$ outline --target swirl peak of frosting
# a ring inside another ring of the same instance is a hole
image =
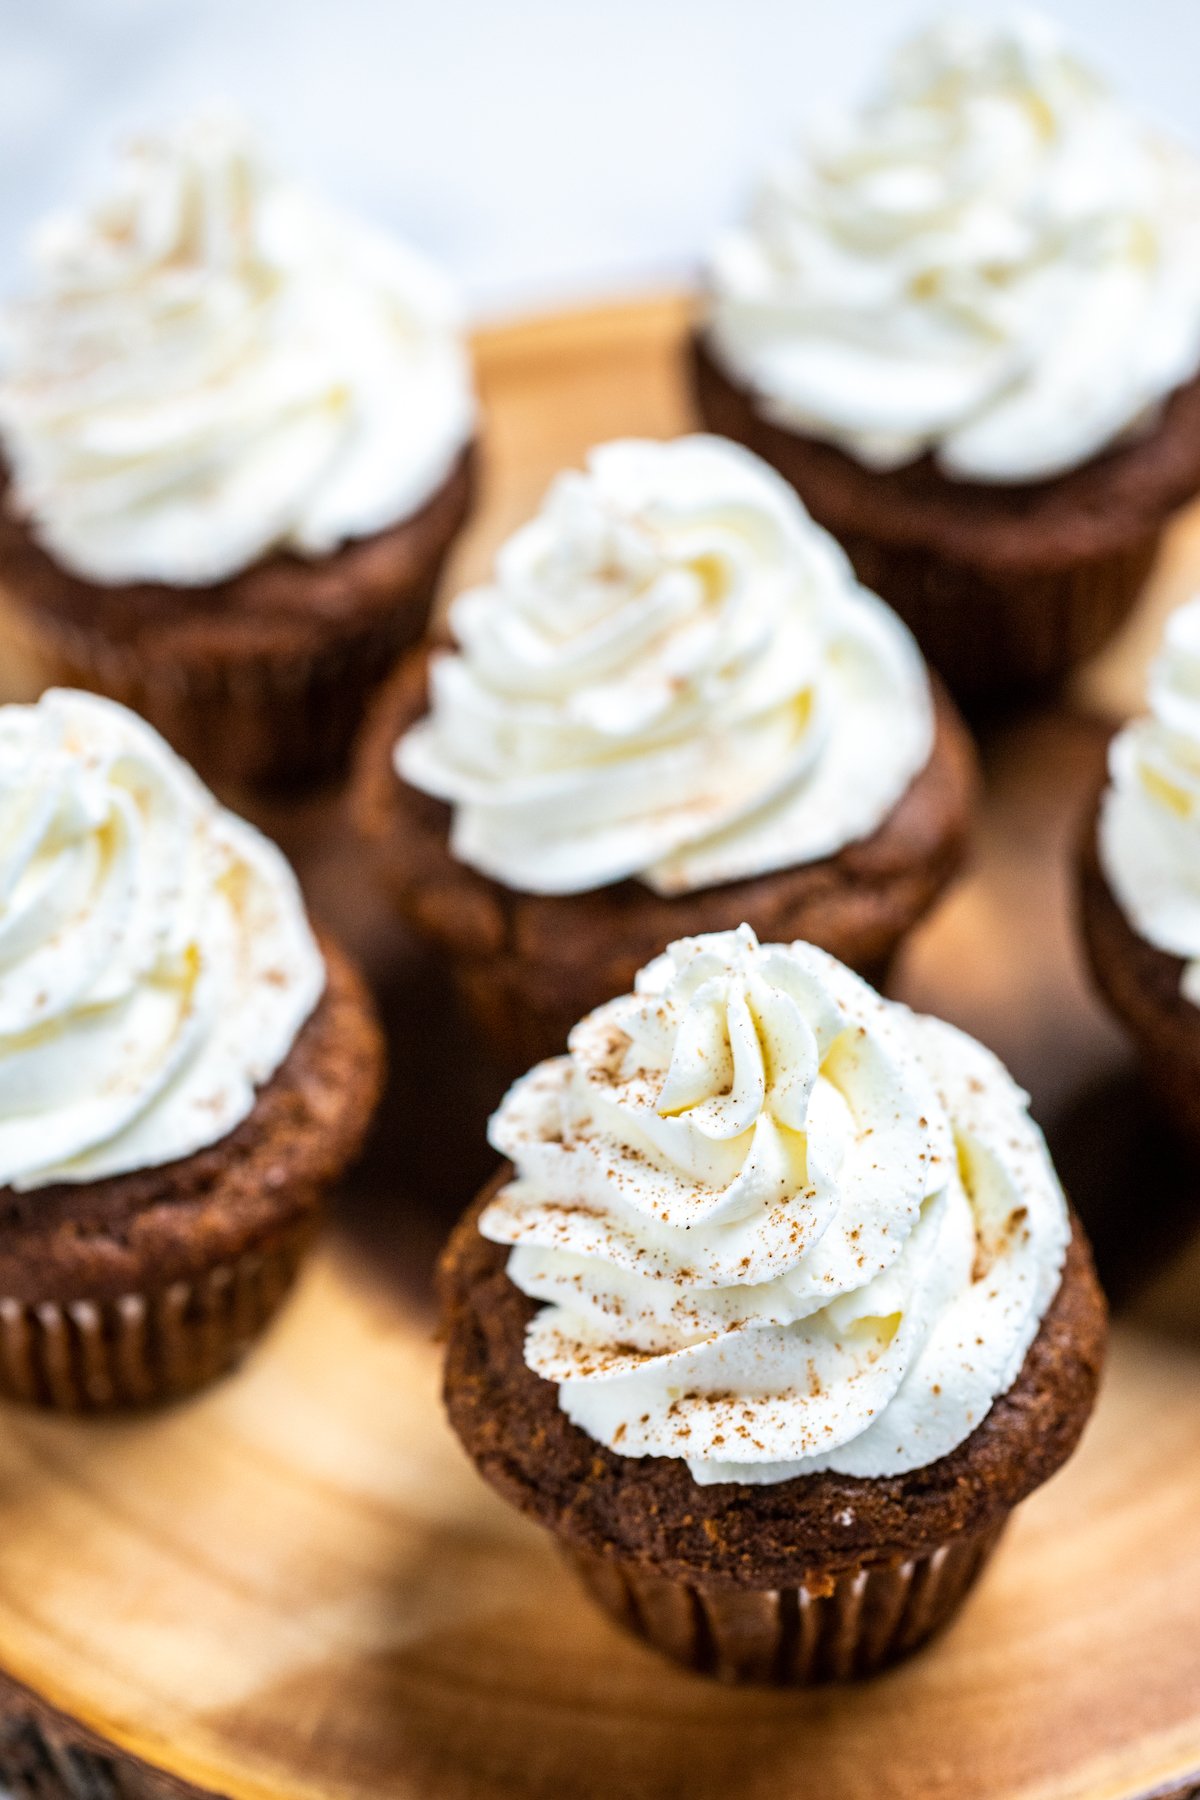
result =
[[[875,831],[928,759],[933,739],[932,702],[925,668],[908,632],[882,602],[859,587],[840,548],[811,521],[790,488],[757,457],[719,438],[696,436],[665,443],[618,441],[591,451],[585,472],[560,475],[536,516],[500,550],[493,583],[458,597],[449,617],[459,650],[435,658],[431,668],[431,712],[396,747],[401,778],[455,806],[451,844],[457,858],[518,890],[575,893],[635,876],[663,894],[704,887],[831,855]]]
[[[827,1468],[869,1477],[896,1473],[936,1461],[968,1436],[1016,1376],[1058,1284],[1070,1230],[1065,1200],[1024,1096],[989,1052],[951,1027],[884,1000],[827,954],[806,944],[760,945],[748,927],[677,943],[639,974],[633,993],[598,1009],[572,1031],[568,1055],[540,1065],[513,1087],[492,1121],[491,1143],[515,1165],[515,1176],[481,1215],[482,1234],[510,1247],[509,1278],[542,1306],[526,1334],[526,1363],[557,1386],[563,1411],[596,1440],[625,1455],[683,1457],[697,1482],[772,1482]]]
[[[11,500],[49,552],[68,569],[94,582],[159,581],[182,587],[220,581],[278,548],[316,557],[394,524],[418,510],[446,477],[473,429],[473,400],[455,303],[444,280],[425,260],[383,233],[336,214],[269,170],[243,124],[214,111],[187,121],[170,135],[134,141],[121,157],[112,190],[89,211],[48,220],[35,240],[38,285],[8,319],[12,348],[0,400],[0,427],[13,479]]]
[[[801,152],[768,175],[747,223],[717,244],[710,268],[712,346],[726,366],[755,390],[765,413],[790,428],[836,442],[870,466],[894,468],[933,450],[947,475],[996,483],[1044,480],[1077,466],[1152,419],[1157,405],[1200,368],[1200,169],[1192,155],[1155,137],[1068,51],[1055,25],[1021,11],[999,23],[953,16],[902,47],[880,92],[856,114],[830,121]]]
[[[324,989],[324,964],[308,924],[294,875],[276,847],[222,807],[146,722],[109,700],[65,690],[48,690],[37,704],[0,706],[0,1185],[23,1191],[59,1182],[88,1182],[180,1159],[226,1136],[252,1111],[256,1089],[278,1069]]]
[[[1186,961],[1180,990],[1193,1004],[1200,1005],[1200,599],[1198,595],[1169,616],[1161,648],[1149,675],[1149,714],[1131,722],[1113,738],[1109,752],[1109,785],[1103,797],[1099,822],[1099,853],[1106,880],[1134,929],[1153,946]]]

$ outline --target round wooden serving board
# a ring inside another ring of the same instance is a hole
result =
[[[995,728],[984,745],[989,788],[974,870],[910,945],[896,992],[979,1033],[1027,1083],[1115,1294],[1141,1293],[1118,1327],[1101,1405],[1077,1458],[1018,1513],[1004,1547],[953,1629],[911,1663],[863,1687],[794,1693],[725,1690],[663,1664],[594,1611],[543,1536],[490,1495],[463,1459],[441,1416],[428,1277],[439,1240],[490,1164],[482,1127],[496,1084],[474,1055],[442,985],[376,899],[333,799],[259,815],[296,859],[313,903],[367,961],[387,1016],[395,1065],[383,1119],[368,1157],[284,1319],[242,1372],[194,1402],[151,1416],[97,1424],[0,1409],[0,1768],[22,1797],[215,1794],[243,1800],[501,1800],[878,1800],[1053,1800],[1179,1794],[1200,1783],[1200,1300],[1200,1253],[1189,1244],[1195,1188],[1144,1105],[1123,1043],[1089,995],[1073,940],[1066,858],[1105,740],[1095,715],[1132,710],[1163,611],[1200,581],[1200,522],[1181,523],[1135,626],[1059,710]],[[550,476],[595,441],[619,434],[671,435],[689,424],[676,358],[687,307],[670,299],[487,331],[478,340],[488,454],[486,499],[450,584],[480,575],[498,541],[530,511]],[[28,691],[37,673],[5,665],[5,693]],[[1146,1276],[1170,1252],[1171,1272],[1146,1288]]]

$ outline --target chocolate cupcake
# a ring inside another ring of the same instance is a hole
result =
[[[361,979],[333,944],[313,937],[293,875],[275,846],[218,804],[150,727],[106,698],[51,689],[36,706],[0,707],[0,1394],[71,1411],[159,1401],[190,1391],[233,1363],[278,1307],[313,1232],[325,1192],[358,1149],[380,1089],[383,1047]]]
[[[1012,1508],[1070,1455],[1093,1403],[1103,1354],[1105,1312],[1082,1230],[1071,1215],[1024,1096],[989,1052],[950,1026],[883,1000],[827,954],[804,944],[760,946],[748,929],[677,943],[639,975],[634,993],[599,1009],[572,1032],[569,1055],[541,1064],[511,1090],[491,1123],[491,1143],[510,1163],[458,1227],[443,1258],[448,1415],[482,1475],[555,1535],[593,1593],[628,1628],[690,1667],[730,1679],[799,1683],[866,1675],[909,1652],[947,1622],[994,1548]]]
[[[512,1069],[560,1048],[574,1020],[618,990],[671,938],[749,922],[765,937],[805,936],[876,977],[956,869],[965,844],[974,774],[972,749],[950,701],[933,687],[908,631],[877,598],[861,589],[835,542],[813,525],[784,481],[739,446],[698,436],[668,443],[616,442],[591,452],[586,473],[560,476],[537,516],[500,551],[493,584],[458,597],[449,615],[458,650],[412,653],[382,695],[361,747],[355,793],[357,815],[406,918],[447,953],[478,1018]]]
[[[793,483],[815,518],[843,542],[862,580],[906,618],[930,660],[960,697],[999,696],[1055,682],[1109,638],[1137,599],[1169,516],[1200,490],[1200,174],[1192,157],[1156,138],[1065,50],[1053,25],[1025,13],[997,26],[959,16],[909,43],[896,58],[888,84],[858,114],[832,125],[767,179],[747,224],[718,244],[709,267],[707,315],[691,346],[695,393],[704,422],[761,453]]]
[[[454,305],[436,270],[386,236],[333,214],[264,168],[238,124],[214,114],[126,152],[112,195],[88,213],[48,223],[38,241],[40,282],[11,318],[13,349],[0,399],[0,432],[7,469],[0,518],[0,575],[22,633],[57,679],[104,693],[140,711],[208,777],[238,784],[310,782],[341,767],[370,691],[424,628],[443,561],[467,514],[472,492],[474,402]]]
[[[1168,1122],[1200,1152],[1200,596],[1172,614],[1149,684],[1150,713],[1119,731],[1109,747],[1107,783],[1087,819],[1081,851],[1080,910],[1084,939],[1098,987],[1138,1046],[1149,1085],[1162,1102]]]

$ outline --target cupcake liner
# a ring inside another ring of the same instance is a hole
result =
[[[946,1625],[983,1568],[1007,1523],[1007,1515],[981,1532],[961,1536],[931,1551],[890,1566],[865,1566],[794,1588],[763,1590],[712,1588],[655,1575],[632,1563],[607,1559],[589,1551],[570,1549],[566,1553],[591,1594],[622,1626],[674,1661],[727,1682],[801,1686],[866,1677],[910,1654]]]
[[[314,649],[251,648],[232,655],[166,658],[71,627],[42,614],[21,616],[20,633],[51,681],[99,692],[143,715],[207,780],[261,786],[311,783],[342,771],[372,691],[423,630],[435,586],[432,579],[424,590],[373,625]]]
[[[292,1284],[315,1225],[308,1214],[275,1236],[271,1243],[214,1266],[193,1277],[107,1299],[30,1302],[0,1296],[0,1396],[65,1412],[94,1412],[146,1405],[176,1398],[202,1386],[235,1365],[276,1312]]]
[[[860,580],[889,603],[911,629],[925,655],[958,697],[971,699],[1052,686],[1111,639],[1131,611],[1147,581],[1158,550],[1160,534],[1154,533],[1119,553],[1053,570],[1015,570],[1005,575],[941,558],[927,549],[896,547],[865,536],[838,534]]]

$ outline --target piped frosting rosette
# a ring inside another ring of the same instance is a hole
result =
[[[869,467],[895,468],[932,449],[947,474],[994,484],[1052,479],[1151,421],[1160,402],[1200,367],[1200,169],[1191,153],[1159,138],[1074,57],[1054,23],[1024,9],[998,21],[952,15],[904,44],[869,103],[815,127],[802,151],[768,173],[747,222],[718,243],[710,267],[712,347],[726,367],[755,391],[765,413],[788,427],[842,444]]]
[[[1099,851],[1106,879],[1135,931],[1158,949],[1186,960],[1180,990],[1190,1002],[1200,1006],[1200,596],[1173,612],[1149,680],[1149,714],[1133,721],[1114,737],[1109,753],[1110,782],[1100,812]]]
[[[269,166],[247,128],[233,115],[214,111],[187,120],[166,136],[137,140],[122,155],[110,190],[93,207],[47,220],[36,238],[37,290],[7,320],[10,343],[0,411],[14,504],[62,566],[102,585],[147,580],[187,587],[222,581],[277,548],[316,558],[413,515],[444,482],[472,433],[475,409],[456,301],[442,275],[409,247],[320,203]]]
[[[809,517],[789,487],[757,457],[717,437],[693,436],[669,442],[619,441],[592,450],[584,473],[566,472],[552,486],[538,515],[504,544],[492,583],[458,597],[449,618],[460,649],[431,663],[431,712],[399,741],[395,763],[404,780],[454,806],[451,847],[459,859],[518,891],[573,894],[636,876],[661,894],[689,891],[824,858],[874,833],[930,758],[935,731],[928,675],[909,632],[881,600],[859,586],[841,549]]]
[[[257,1089],[279,1069],[325,988],[325,969],[294,875],[277,847],[218,803],[157,733],[124,707],[90,694],[50,689],[36,705],[0,706],[0,1185],[24,1191],[59,1182],[89,1182],[183,1158],[227,1135],[253,1110]]]
[[[541,1064],[513,1087],[492,1121],[491,1140],[516,1172],[480,1218],[484,1236],[512,1247],[507,1271],[521,1291],[544,1304],[527,1330],[526,1361],[556,1386],[564,1413],[597,1441],[624,1455],[683,1457],[697,1482],[775,1482],[822,1469],[875,1478],[932,1463],[965,1439],[1016,1377],[1058,1285],[1071,1227],[1063,1194],[1025,1096],[991,1054],[956,1029],[885,1000],[824,952],[805,944],[763,945],[747,929],[677,942],[638,975],[634,992],[598,1009],[572,1031],[568,1055]]]

